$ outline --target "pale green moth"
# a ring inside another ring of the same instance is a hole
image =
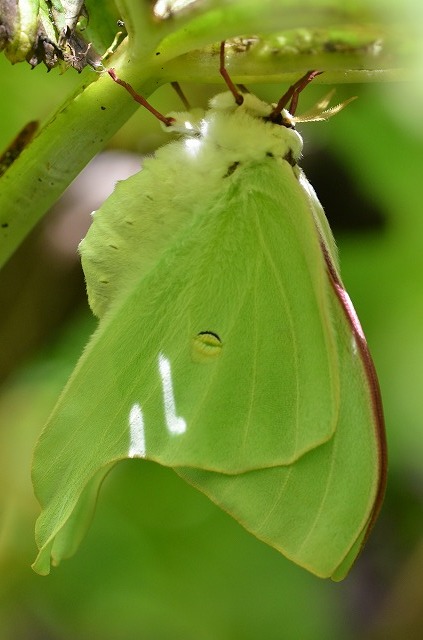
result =
[[[376,375],[357,316],[340,279],[335,243],[320,203],[298,164],[303,141],[294,127],[296,121],[324,119],[341,108],[326,109],[328,99],[302,118],[294,118],[298,94],[317,72],[311,72],[290,88],[276,107],[236,89],[221,64],[230,91],[216,96],[202,117],[183,112],[163,119],[169,130],[182,132],[181,138],[162,147],[137,175],[123,182],[95,215],[92,226],[80,248],[90,304],[100,323],[77,366],[36,448],[33,472],[35,491],[43,509],[35,528],[39,554],[33,568],[43,574],[76,549],[90,517],[100,483],[114,462],[130,457],[146,458],[171,467],[258,537],[316,575],[339,580],[346,576],[377,516],[384,493],[386,461],[382,410]]]

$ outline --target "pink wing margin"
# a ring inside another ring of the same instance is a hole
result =
[[[387,448],[383,410],[380,388],[374,364],[359,320],[350,298],[339,277],[322,238],[319,238],[326,265],[330,282],[337,298],[344,312],[345,316],[354,336],[367,379],[369,385],[374,419],[375,432],[378,449],[379,471],[378,487],[372,511],[361,547],[365,544],[381,510],[387,482]]]

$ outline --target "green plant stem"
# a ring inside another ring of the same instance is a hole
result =
[[[87,87],[56,114],[47,124],[40,134],[24,151],[3,176],[0,193],[0,217],[1,261],[5,262],[49,207],[56,201],[63,191],[95,154],[103,148],[105,143],[135,110],[137,105],[126,97],[119,87],[114,87],[109,75],[103,75]],[[152,92],[155,82],[141,84],[142,91],[147,95]]]
[[[371,23],[370,17],[347,2],[341,9],[335,0],[314,0],[312,11],[293,0],[203,0],[192,8],[161,22],[153,18],[149,4],[138,0],[119,0],[119,8],[128,30],[128,36],[107,64],[114,67],[117,73],[146,97],[162,84],[171,80],[190,80],[205,82],[219,81],[217,58],[211,48],[208,52],[194,50],[211,43],[255,30],[263,34],[296,27],[321,26],[328,23],[328,5],[331,24],[345,24],[363,18],[363,24]],[[68,99],[2,177],[0,193],[0,266],[6,261],[42,216],[89,161],[132,114],[138,106],[120,87],[115,86],[107,74],[101,74],[93,82],[82,81],[78,92]],[[332,52],[325,56],[285,54],[278,57],[271,54],[261,57],[247,51],[230,57],[228,64],[235,82],[279,82],[292,79],[292,74],[312,68],[330,69],[323,82],[365,81],[384,79],[384,61],[380,59],[366,67],[360,54]],[[396,79],[398,72],[390,66],[388,57],[385,79]]]

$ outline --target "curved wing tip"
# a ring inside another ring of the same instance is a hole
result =
[[[51,567],[50,557],[50,553],[46,554],[45,550],[41,549],[38,554],[34,562],[31,566],[34,572],[41,576],[49,575]]]

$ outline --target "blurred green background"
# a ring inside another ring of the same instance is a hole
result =
[[[364,551],[346,581],[336,584],[311,576],[256,539],[168,469],[143,461],[130,460],[117,466],[103,486],[93,524],[78,553],[45,578],[34,574],[30,567],[36,553],[32,527],[39,510],[32,493],[29,473],[34,442],[95,324],[87,306],[76,248],[89,223],[89,215],[117,179],[137,169],[137,154],[151,152],[164,137],[151,115],[140,110],[109,145],[108,151],[90,165],[83,177],[34,231],[3,271],[0,280],[1,393],[0,398],[0,640],[133,640],[365,639],[423,639],[423,249],[423,94],[419,63],[415,82],[397,84],[345,85],[338,88],[337,101],[356,94],[360,98],[328,123],[301,125],[305,146],[304,168],[327,212],[339,246],[343,278],[365,330],[379,376],[384,401],[389,450],[388,492],[380,518]],[[0,110],[0,149],[5,148],[28,120],[45,119],[81,79],[72,71],[63,74],[11,64],[0,56],[1,93]],[[175,95],[165,86],[151,100],[162,111],[181,108]],[[186,86],[186,92],[192,104],[203,104],[217,87]],[[307,109],[327,88],[316,85],[302,95],[299,111]],[[251,86],[261,97],[273,100],[281,94],[281,87]]]

